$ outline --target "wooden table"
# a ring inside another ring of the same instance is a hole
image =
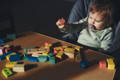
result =
[[[8,78],[7,79],[0,73],[0,80],[113,80],[114,74],[115,74],[115,70],[99,69],[98,64],[94,64],[89,67],[86,69],[80,69],[79,64],[80,60],[67,59],[67,60],[60,62],[56,64],[50,64],[43,62],[31,62],[26,60],[22,60],[27,64],[32,64],[37,65],[37,66],[33,68],[28,70],[25,72],[20,73],[16,73]],[[13,41],[6,44],[19,45],[23,47],[36,46],[44,45],[42,44],[45,42],[53,43],[56,42],[60,42],[64,45],[74,45],[51,37],[46,36],[42,34],[32,32],[30,33],[24,34],[24,36],[20,37]],[[86,49],[85,52],[85,54],[87,58],[91,63],[97,61],[102,60],[110,56],[105,55],[95,51],[88,49]],[[0,71],[1,73],[2,67],[3,69],[6,62],[6,60],[2,60],[4,61],[0,61]]]

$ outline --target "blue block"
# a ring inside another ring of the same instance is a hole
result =
[[[5,41],[0,39],[0,45],[4,43]]]
[[[6,53],[2,53],[4,54],[0,56],[0,60],[6,59],[5,58],[6,56],[12,53],[12,51],[10,51]]]
[[[6,58],[4,57],[6,56],[1,55],[0,57],[0,61]]]
[[[21,60],[21,56],[18,54],[14,55],[11,55],[9,59],[11,61],[17,61]]]
[[[13,51],[9,51],[9,52],[3,54],[5,57],[10,54],[14,52]]]
[[[25,59],[32,62],[38,62],[38,61],[37,57],[27,56],[23,58]]]
[[[87,68],[89,66],[89,62],[87,61],[81,61],[80,64],[80,68]]]

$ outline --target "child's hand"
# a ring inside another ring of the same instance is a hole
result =
[[[62,18],[60,19],[56,22],[56,24],[58,27],[59,28],[63,28],[65,23],[65,19]]]

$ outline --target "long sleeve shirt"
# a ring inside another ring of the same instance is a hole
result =
[[[72,24],[66,24],[64,28],[60,30],[63,32],[70,33],[76,32],[74,31],[79,31],[79,36],[77,40],[77,42],[83,45],[95,48],[102,50],[106,50],[110,47],[112,39],[113,34],[112,27],[107,27],[102,30],[94,30],[87,25],[87,18],[83,19],[78,22],[76,22]]]

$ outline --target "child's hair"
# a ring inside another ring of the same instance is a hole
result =
[[[101,13],[105,18],[106,19],[108,20],[108,25],[112,25],[114,22],[114,18],[113,20],[114,17],[115,9],[113,4],[111,0],[92,0],[89,7],[89,12],[93,12],[91,13],[97,12]]]

